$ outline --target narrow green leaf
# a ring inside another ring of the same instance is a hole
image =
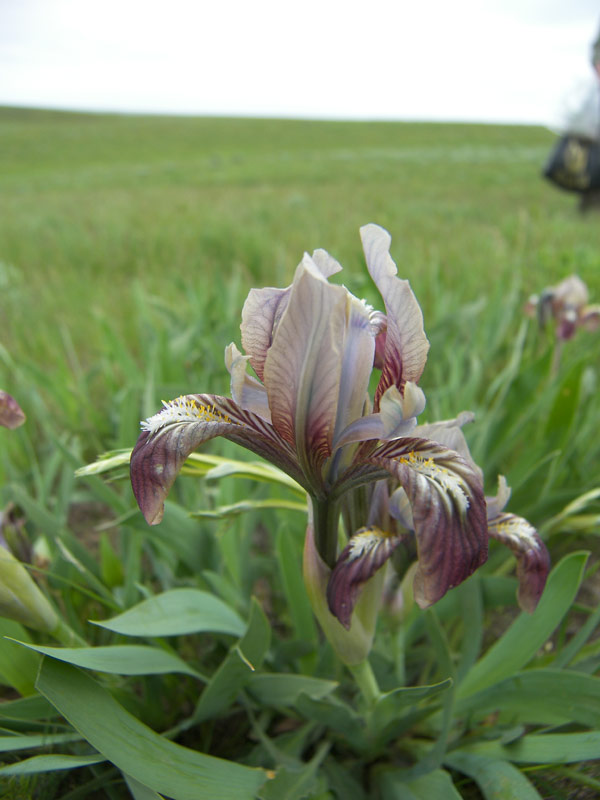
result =
[[[350,742],[354,748],[360,751],[367,746],[364,722],[350,706],[338,699],[330,696],[319,699],[309,697],[305,694],[301,694],[295,704],[296,708],[306,720],[317,722],[334,731]]]
[[[550,734],[534,734],[525,736],[516,742],[504,745],[499,742],[482,742],[462,749],[467,752],[520,763],[558,764],[597,760],[600,756],[600,730],[582,733]]]
[[[105,621],[92,621],[96,624],[120,634],[139,637],[151,637],[170,636],[203,632],[217,632],[230,634],[236,636],[242,636],[246,627],[239,615],[217,597],[201,590],[189,588],[181,588],[168,591],[145,600],[117,616]]]
[[[14,638],[26,641],[30,641],[30,636],[24,627],[12,620],[0,618],[0,682],[17,690],[23,696],[32,695],[34,691],[35,681],[39,665],[39,657],[30,651],[25,650],[10,640]]]
[[[378,776],[378,782],[381,794],[382,800],[435,800],[463,800],[455,787],[449,774],[441,769],[436,769],[421,776],[407,781],[405,779],[405,770],[383,770]]]
[[[415,778],[419,778],[439,768],[443,762],[443,756],[445,752],[453,718],[453,711],[455,699],[455,688],[452,684],[442,697],[441,728],[434,745],[425,754],[420,757],[418,762],[408,773]],[[455,672],[449,645],[447,638],[434,610],[430,608],[425,613],[427,631],[431,640],[441,674],[449,677],[454,685],[455,679]]]
[[[252,674],[248,682],[248,689],[261,705],[273,707],[293,705],[301,693],[313,698],[321,698],[330,694],[338,686],[337,682],[301,675],[270,673],[264,674]]]
[[[110,694],[90,677],[71,665],[45,657],[38,677],[37,688],[99,753],[125,773],[157,792],[166,794],[174,800],[196,800],[200,797],[208,797],[212,800],[252,800],[267,777],[263,770],[250,768],[231,762],[199,753],[164,739],[127,712]]]
[[[232,504],[221,506],[213,510],[201,510],[190,513],[190,516],[194,518],[221,519],[237,516],[244,513],[266,510],[289,510],[296,511],[306,514],[306,504],[289,500],[277,499],[265,499],[263,500],[244,500]]]
[[[130,776],[125,774],[123,774],[126,784],[134,799],[135,800],[163,800],[163,797],[156,792]]]
[[[573,662],[577,657],[584,647],[588,639],[597,628],[600,623],[600,605],[598,605],[585,622],[572,637],[568,643],[560,651],[556,656],[553,663],[554,668],[564,668]]]
[[[44,733],[42,734],[5,736],[0,736],[0,752],[10,752],[25,749],[30,749],[66,743],[80,740],[81,736],[76,733]]]
[[[542,800],[540,795],[524,774],[511,764],[505,761],[465,752],[460,749],[446,755],[444,760],[446,765],[470,777],[476,782],[484,796],[485,800]]]
[[[568,611],[574,599],[580,584],[588,554],[587,552],[577,552],[564,557],[551,572],[543,595],[537,608],[533,614],[522,613],[505,633],[474,666],[458,688],[458,697],[461,698],[492,685],[511,675],[528,663],[538,650],[547,640]]]
[[[203,691],[194,714],[194,720],[198,722],[216,716],[231,705],[241,690],[246,686],[255,670],[260,668],[270,645],[271,633],[270,625],[257,601],[253,598],[247,633],[230,651]]]
[[[483,606],[482,587],[480,577],[476,574],[462,584],[456,589],[461,610],[461,616],[463,623],[463,630],[460,659],[456,671],[457,684],[460,683],[476,661],[480,653],[483,637]]]
[[[295,542],[291,531],[280,529],[277,534],[276,543],[276,550],[280,573],[289,611],[294,627],[296,639],[315,643],[318,641],[316,625],[303,580],[300,566],[302,562],[302,552]]]
[[[30,649],[77,666],[103,672],[125,675],[144,675],[174,673],[182,673],[191,675],[202,680],[206,678],[186,664],[181,658],[167,651],[154,647],[142,645],[123,645],[71,648],[50,647],[19,642]]]
[[[300,768],[296,770],[286,767],[278,770],[273,780],[264,785],[258,796],[262,800],[302,800],[312,795],[312,791],[316,781],[317,772],[323,760],[331,747],[331,743],[323,742],[311,760]]]
[[[573,671],[546,669],[526,670],[488,688],[459,700],[455,709],[455,715],[473,714],[477,719],[491,713],[499,712],[516,724],[559,725],[574,722],[594,728],[600,723],[600,678]]]
[[[45,698],[38,694],[26,697],[0,703],[0,719],[6,719],[28,721],[28,722],[51,719],[57,716],[56,710]]]
[[[105,761],[104,757],[99,755],[73,755],[53,754],[51,755],[40,755],[31,757],[20,762],[0,767],[0,776],[4,777],[34,774],[46,772],[52,772],[60,770],[69,770],[92,765]]]
[[[343,798],[343,800],[368,800],[365,792],[359,782],[352,776],[350,766],[333,758],[328,758],[323,766],[323,770],[327,777],[330,787],[333,791],[336,798]]]
[[[399,720],[403,711],[416,705],[421,701],[437,695],[449,689],[453,684],[452,678],[447,678],[446,680],[431,685],[412,687],[402,687],[383,694],[377,702],[373,711],[374,719],[374,727],[381,732],[386,726]]]

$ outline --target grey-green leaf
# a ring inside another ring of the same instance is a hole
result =
[[[45,656],[38,678],[37,688],[81,734],[93,747],[122,771],[157,792],[166,794],[174,800],[196,800],[200,797],[209,797],[213,800],[252,800],[268,776],[263,770],[245,767],[239,764],[199,753],[164,739],[130,714],[103,688],[90,677],[75,667]]]
[[[310,697],[319,699],[328,695],[338,686],[337,682],[315,678],[303,675],[275,673],[268,673],[264,674],[252,674],[248,683],[248,689],[261,704],[272,707],[287,706],[294,704],[302,692]]]
[[[486,800],[542,800],[540,795],[524,774],[511,764],[509,762],[461,751],[455,751],[445,756],[444,761],[446,765],[472,778],[478,785]]]
[[[20,643],[38,652],[80,667],[97,671],[125,675],[143,675],[177,673],[188,674],[205,681],[206,679],[177,656],[160,648],[143,645],[121,645],[73,648],[62,648]]]
[[[170,636],[206,632],[217,632],[240,636],[244,634],[246,625],[238,614],[221,600],[213,595],[200,590],[189,588],[181,588],[168,591],[145,600],[117,616],[105,621],[93,621],[98,625],[120,634],[138,637],[151,637]]]
[[[458,689],[457,693],[459,698],[472,694],[496,683],[511,675],[526,665],[547,640],[570,608],[579,587],[588,555],[586,552],[575,552],[563,558],[551,572],[538,607],[532,615],[523,611],[506,632],[471,669]]]
[[[99,755],[82,756],[58,754],[34,756],[16,763],[0,767],[0,776],[14,776],[73,769],[100,763],[105,761],[104,757]]]

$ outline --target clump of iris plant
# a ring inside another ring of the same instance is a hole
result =
[[[471,575],[487,558],[490,535],[507,543],[518,558],[521,602],[530,611],[536,606],[548,571],[547,551],[534,530],[527,522],[502,511],[508,493],[503,483],[498,498],[486,504],[481,471],[472,460],[459,426],[469,417],[417,428],[417,417],[425,408],[425,397],[418,385],[429,349],[421,309],[407,281],[399,279],[389,251],[392,238],[381,227],[371,224],[360,230],[368,270],[381,295],[385,311],[376,310],[328,278],[341,270],[340,264],[322,249],[303,256],[290,287],[251,289],[242,311],[241,334],[242,353],[234,343],[225,348],[225,362],[231,377],[231,398],[210,394],[186,394],[171,401],[145,422],[131,458],[131,481],[138,504],[149,524],[161,522],[165,498],[188,455],[206,441],[220,435],[237,443],[281,468],[306,490],[310,502],[304,556],[304,580],[316,616],[339,657],[348,665],[363,663],[371,646],[381,593],[384,565],[400,545],[415,558],[414,595],[420,607],[430,606]],[[373,371],[378,377],[373,397],[368,394]],[[340,520],[346,539],[340,543]]]

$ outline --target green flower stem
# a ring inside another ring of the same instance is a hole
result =
[[[73,630],[64,620],[60,619],[56,628],[51,631],[51,635],[58,641],[66,647],[89,647],[88,643]]]
[[[365,659],[357,665],[347,665],[363,695],[363,696],[369,707],[373,707],[382,695],[375,676],[368,660],[369,659]]]
[[[340,510],[339,502],[334,502],[328,499],[322,500],[313,498],[312,502],[313,512],[313,519],[316,548],[323,561],[331,568],[335,565],[337,554],[338,530]]]

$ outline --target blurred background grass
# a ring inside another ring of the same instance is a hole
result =
[[[552,509],[598,481],[596,429],[600,414],[594,398],[599,336],[583,333],[567,346],[561,376],[548,388],[551,335],[541,336],[521,315],[527,296],[575,271],[588,283],[593,299],[600,299],[600,228],[598,217],[583,218],[575,210],[575,198],[552,189],[539,173],[555,138],[551,132],[537,127],[442,124],[328,122],[82,114],[0,108],[0,312],[2,316],[0,386],[17,396],[29,417],[26,427],[4,439],[0,481],[32,485],[32,463],[44,464],[55,454],[57,438],[70,441],[83,462],[110,448],[132,446],[140,418],[155,412],[161,400],[189,391],[228,392],[222,352],[229,340],[238,341],[242,303],[251,286],[288,284],[303,251],[323,246],[345,266],[343,280],[353,292],[381,305],[364,267],[357,228],[373,220],[390,230],[400,276],[409,279],[422,307],[432,347],[422,383],[428,398],[427,419],[452,416],[464,408],[476,410],[479,420],[469,433],[476,457],[492,477],[501,470],[521,492],[523,510],[541,514],[531,491],[546,492]],[[563,467],[546,485],[555,458]],[[566,475],[570,488],[558,487]]]

